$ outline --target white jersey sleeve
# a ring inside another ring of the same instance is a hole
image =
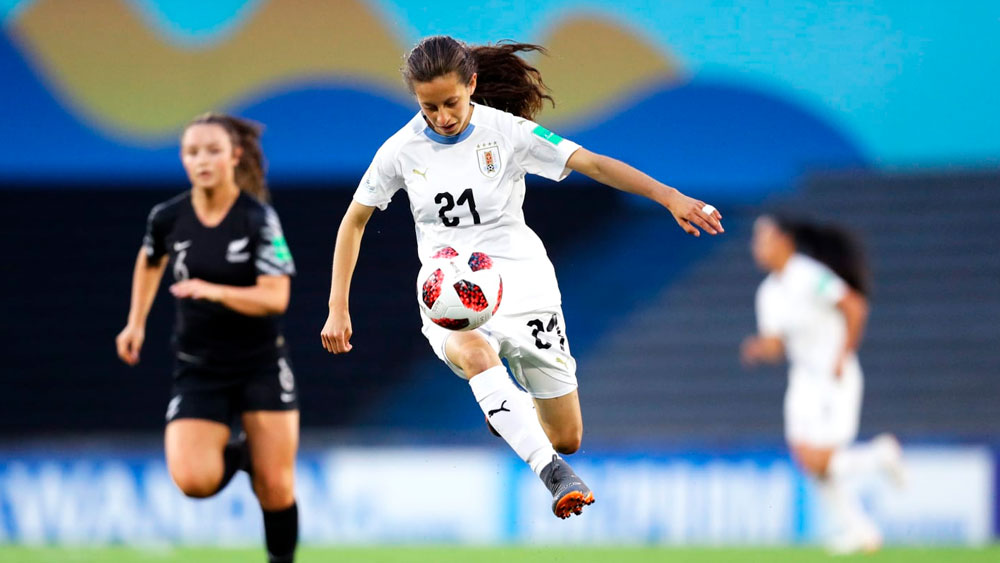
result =
[[[356,191],[353,199],[361,204],[385,210],[395,193],[405,185],[402,175],[398,168],[398,161],[395,157],[396,144],[392,142],[395,138],[390,138],[377,152],[373,160],[362,178]]]
[[[571,173],[566,164],[571,155],[581,146],[552,132],[532,121],[524,119],[518,119],[512,135],[515,148],[514,155],[515,161],[524,172],[538,175],[556,181],[560,181]]]
[[[848,291],[848,286],[843,280],[828,268],[823,267],[815,289],[818,298],[823,301],[833,305],[837,304],[844,298]]]
[[[835,305],[844,298],[848,290],[847,284],[829,268],[823,264],[807,256],[797,255],[794,258],[791,281],[795,284],[797,290],[803,295],[827,305]]]

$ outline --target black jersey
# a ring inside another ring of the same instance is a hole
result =
[[[215,227],[205,227],[197,217],[188,191],[154,207],[149,215],[143,247],[151,261],[169,255],[169,268],[175,280],[200,279],[214,283],[236,286],[253,286],[258,275],[295,275],[294,264],[277,215],[271,207],[242,192],[224,219]],[[239,313],[220,304],[204,300],[178,299],[174,343],[178,357],[187,362],[223,369],[271,361],[278,357],[283,346],[280,315],[250,316]]]

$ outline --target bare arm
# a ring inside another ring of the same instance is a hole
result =
[[[660,204],[670,211],[681,228],[693,236],[701,235],[695,225],[713,235],[724,232],[721,222],[721,215],[716,209],[709,214],[704,213],[705,202],[688,197],[677,190],[658,181],[624,162],[580,148],[573,153],[567,162],[567,167],[604,184],[626,192],[643,196]]]
[[[136,365],[139,361],[139,354],[144,342],[146,321],[164,272],[167,262],[166,256],[161,257],[157,263],[150,262],[144,249],[139,250],[134,269],[129,312],[126,327],[116,336],[116,346],[118,355],[122,361],[131,366]]]
[[[282,314],[287,308],[290,297],[290,277],[286,275],[259,275],[254,286],[237,286],[217,284],[198,279],[183,280],[172,285],[170,291],[177,298],[203,299],[219,303],[239,313],[249,316],[264,316]]]
[[[844,359],[857,351],[861,343],[869,312],[869,306],[866,298],[855,290],[850,289],[836,305],[845,317],[846,331],[845,348],[836,368],[837,375],[841,375]]]
[[[778,337],[774,336],[767,336],[753,335],[746,338],[743,342],[741,348],[741,360],[745,366],[752,366],[761,363],[777,363],[783,360],[784,356],[784,348],[782,340]]]
[[[349,299],[350,285],[356,265],[365,228],[375,208],[352,201],[339,227],[334,253],[328,318],[321,332],[322,345],[328,352],[343,353],[352,350],[350,340],[352,333],[349,311]]]

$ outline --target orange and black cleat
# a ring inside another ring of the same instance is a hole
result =
[[[552,508],[555,515],[563,520],[574,514],[581,515],[584,507],[594,503],[594,495],[587,485],[577,476],[569,465],[557,456],[553,455],[552,461],[542,469],[540,477],[553,496],[553,503]]]

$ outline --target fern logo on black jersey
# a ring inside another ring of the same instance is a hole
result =
[[[226,257],[226,260],[231,263],[240,263],[248,261],[250,257],[250,253],[245,250],[249,242],[249,237],[243,237],[243,238],[231,241],[228,245]]]

